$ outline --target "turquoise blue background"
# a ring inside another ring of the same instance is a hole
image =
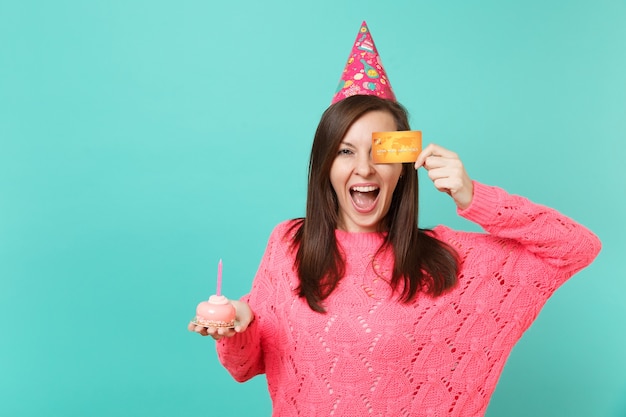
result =
[[[217,261],[224,259],[224,293],[236,298],[248,291],[270,231],[277,222],[304,214],[308,154],[314,130],[334,91],[361,21],[367,20],[398,98],[411,111],[413,128],[422,130],[425,142],[436,142],[459,153],[472,177],[554,207],[596,231],[605,245],[596,262],[562,286],[512,353],[490,405],[487,416],[626,416],[626,267],[626,221],[626,1],[311,1],[26,1],[0,1],[0,416],[195,416],[200,415],[269,416],[271,407],[263,376],[239,385],[218,365],[212,341],[185,330],[197,303],[214,291]],[[473,231],[476,227],[456,217],[452,202],[422,179],[421,224],[424,228],[443,223]]]

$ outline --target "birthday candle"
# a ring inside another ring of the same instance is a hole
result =
[[[217,285],[217,288],[216,295],[221,295],[221,291],[222,271],[222,260],[220,259],[218,263]]]

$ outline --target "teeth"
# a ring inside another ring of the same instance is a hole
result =
[[[351,189],[358,192],[370,192],[374,191],[378,189],[378,187],[374,186],[354,186],[356,187],[352,187]]]

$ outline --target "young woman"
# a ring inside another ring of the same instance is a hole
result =
[[[272,233],[249,295],[233,302],[237,311],[237,326],[232,330],[189,326],[190,330],[216,338],[219,359],[238,382],[265,373],[276,416],[483,416],[508,354],[554,291],[572,275],[592,262],[601,247],[595,234],[556,211],[470,179],[456,153],[433,144],[426,146],[414,164],[373,164],[370,157],[372,131],[410,130],[406,112],[396,101],[356,94],[330,106],[322,117],[315,136],[310,159],[306,217],[280,223]],[[415,169],[424,168],[436,188],[451,195],[459,215],[482,226],[486,233],[467,233],[440,226],[428,231],[417,228],[418,188]]]

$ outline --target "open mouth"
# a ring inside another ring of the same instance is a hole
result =
[[[368,185],[370,186],[354,186],[350,188],[350,193],[352,201],[355,207],[359,211],[369,211],[375,206],[380,189],[376,186]]]

